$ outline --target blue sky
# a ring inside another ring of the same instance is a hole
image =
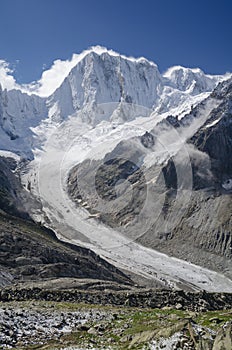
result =
[[[71,58],[72,53],[78,53],[91,46],[99,44],[124,54],[134,56],[143,56],[157,63],[162,72],[172,65],[182,65],[192,67],[201,67],[205,72],[216,74],[232,70],[232,22],[231,18],[232,10],[232,0],[213,1],[205,0],[141,0],[19,0],[0,0],[0,58],[10,62],[15,68],[15,76],[19,83],[27,83],[40,78],[43,67],[49,68],[55,59],[66,59]]]

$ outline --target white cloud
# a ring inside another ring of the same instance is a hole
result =
[[[42,97],[47,97],[51,95],[62,83],[74,66],[75,67],[89,52],[93,51],[97,53],[97,54],[101,54],[108,51],[113,55],[120,55],[115,53],[111,50],[109,51],[105,48],[98,46],[96,46],[86,50],[79,54],[73,54],[71,60],[61,60],[59,59],[54,61],[52,65],[49,69],[43,71],[41,78],[39,80],[27,85],[24,85],[24,89],[28,89],[30,93],[36,94]]]
[[[47,97],[51,95],[62,83],[74,66],[79,62],[80,62],[83,57],[85,57],[89,50],[87,50],[80,54],[73,54],[71,60],[62,60],[58,59],[53,62],[52,66],[48,69],[43,71],[41,78],[39,80],[27,85],[24,85],[24,88],[30,92],[38,95],[42,97]]]
[[[71,59],[72,60],[65,60],[63,61],[59,59],[54,61],[52,66],[48,69],[43,71],[41,78],[41,79],[32,83],[28,85],[24,85],[24,88],[28,89],[31,93],[34,93],[42,97],[47,97],[50,95],[60,86],[71,70],[77,63],[79,60],[79,56],[81,55],[74,54]]]
[[[10,64],[4,60],[0,60],[0,83],[3,89],[11,90],[14,89],[18,89],[29,94],[34,94],[38,95],[42,97],[47,97],[53,93],[61,84],[65,78],[71,70],[83,56],[83,54],[80,55],[74,54],[70,60],[58,60],[54,61],[50,69],[44,70],[40,79],[29,84],[18,85],[14,77],[14,69],[10,68]]]
[[[74,66],[79,62],[90,52],[94,52],[100,55],[106,52],[113,56],[117,56],[120,55],[112,50],[108,50],[104,47],[98,46],[94,46],[89,49],[84,51],[80,54],[74,54],[70,60],[61,60],[59,59],[54,61],[50,69],[46,69],[46,65],[42,65],[44,70],[40,79],[29,84],[19,85],[16,81],[13,75],[14,71],[10,67],[9,63],[3,60],[0,60],[0,83],[2,87],[8,90],[14,89],[19,89],[23,92],[30,94],[34,94],[38,95],[42,97],[47,97],[51,95],[62,83]],[[131,57],[126,57],[123,55],[122,57],[126,58],[133,61],[138,60],[144,60],[144,58],[135,59]]]
[[[10,67],[9,63],[3,60],[0,60],[0,83],[2,87],[8,90],[14,89],[19,89],[23,92],[30,94],[34,94],[38,95],[42,97],[47,97],[51,95],[62,83],[74,66],[75,67],[89,52],[94,52],[99,55],[108,52],[112,56],[118,56],[119,54],[112,50],[107,50],[106,48],[99,46],[94,46],[87,50],[86,50],[79,54],[73,54],[72,58],[67,60],[62,60],[58,59],[54,61],[51,67],[47,69],[45,63],[43,66],[43,71],[40,79],[29,84],[19,85],[16,81],[13,75],[14,71]],[[121,55],[124,58],[131,61],[148,61],[144,58],[138,58],[128,57]],[[151,64],[156,65],[155,64],[149,61]]]
[[[0,83],[3,89],[11,90],[17,88],[15,89],[19,89],[20,88],[16,82],[14,77],[13,76],[13,71],[10,67],[9,63],[4,60],[0,60]]]
[[[40,79],[28,85],[25,85],[24,88],[28,89],[32,93],[34,93],[42,97],[47,97],[51,95],[62,83],[74,66],[75,67],[89,52],[93,51],[98,54],[101,54],[108,51],[113,55],[120,55],[111,50],[109,51],[105,48],[100,46],[96,46],[86,50],[79,54],[73,54],[71,60],[61,60],[59,59],[54,61],[50,69],[44,70]]]

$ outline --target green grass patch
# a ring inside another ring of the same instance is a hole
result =
[[[176,332],[176,329],[183,324],[187,323],[189,319],[204,327],[210,328],[216,331],[224,323],[232,320],[232,310],[227,310],[197,313],[173,309],[142,309],[127,307],[99,306],[100,305],[88,305],[80,303],[62,302],[28,301],[24,302],[12,302],[7,305],[12,306],[23,308],[33,308],[37,310],[53,310],[57,312],[68,311],[72,312],[79,311],[97,310],[114,315],[111,321],[105,320],[99,322],[93,321],[87,323],[88,329],[93,327],[97,330],[96,334],[91,334],[86,330],[75,329],[72,333],[63,335],[57,340],[52,340],[43,345],[33,345],[25,347],[16,347],[17,350],[25,349],[32,350],[38,349],[43,350],[59,350],[66,347],[76,346],[85,349],[90,349],[92,346],[98,349],[126,350],[127,349],[136,350],[144,349],[148,342],[143,341],[143,334],[145,339],[148,334],[154,334],[154,338],[162,336],[162,329],[170,336],[170,332]],[[132,340],[141,335],[142,341],[131,346]],[[99,330],[102,326],[103,330]],[[3,303],[0,303],[1,308]]]

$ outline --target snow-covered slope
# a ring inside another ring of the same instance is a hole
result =
[[[204,74],[201,70],[178,67],[170,68],[163,76],[159,71],[157,65],[144,58],[136,59],[124,56],[101,47],[94,47],[78,55],[74,54],[71,61],[56,61],[50,70],[44,72],[40,81],[27,86],[12,85],[6,84],[6,79],[2,77],[1,85],[7,89],[0,90],[0,148],[20,153],[27,157],[32,157],[32,150],[41,146],[46,138],[48,126],[52,127],[65,120],[70,116],[82,110],[81,117],[82,121],[95,126],[103,120],[108,120],[123,124],[126,120],[136,118],[138,115],[128,115],[127,111],[122,112],[120,105],[124,103],[139,105],[149,109],[148,113],[154,110],[154,118],[162,113],[182,116],[194,106],[208,96],[218,82],[226,78],[225,76],[212,76]],[[115,103],[106,111],[97,106],[103,103]],[[8,77],[11,72],[7,71]]]
[[[63,120],[68,116],[84,108],[83,118],[87,121],[94,125],[103,119],[113,119],[110,113],[104,115],[100,113],[99,120],[92,120],[91,115],[91,111],[96,108],[97,104],[114,102],[119,103],[131,103],[145,107],[160,113],[167,112],[177,114],[189,112],[192,105],[196,105],[212,91],[219,81],[223,80],[226,77],[220,76],[212,76],[204,74],[200,69],[192,69],[180,67],[176,67],[170,68],[163,76],[159,71],[157,65],[143,58],[137,59],[133,59],[111,52],[92,48],[93,49],[86,53],[80,62],[74,67],[61,85],[51,96],[48,101],[50,112],[50,117],[57,121]]]
[[[29,95],[18,90],[2,90],[0,84],[0,149],[12,151],[20,154],[28,158],[32,158],[33,156],[32,152],[33,146],[33,133],[31,128],[37,126],[47,115],[47,109],[45,100],[35,95]]]
[[[181,91],[185,91],[191,94],[198,94],[203,92],[210,91],[215,87],[215,83],[219,81],[221,77],[219,76],[206,75],[202,70],[198,68],[192,69],[180,66],[175,66],[170,68],[165,72],[163,76],[167,79],[166,82],[171,86]]]
[[[106,52],[99,55],[94,52],[90,52],[71,71],[63,83],[49,99],[50,111],[52,110],[51,116],[63,120],[63,119],[84,107],[85,111],[90,113],[93,108],[98,104],[114,102],[124,102],[137,104],[152,109],[155,107],[159,99],[160,92],[162,89],[162,78],[156,65],[145,60],[134,61],[124,59],[120,56],[113,56]],[[108,119],[111,115],[105,116],[101,119]],[[94,124],[100,121],[92,121]]]

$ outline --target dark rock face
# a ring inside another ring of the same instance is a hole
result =
[[[141,143],[142,143],[144,147],[148,148],[152,148],[153,147],[155,143],[154,136],[150,133],[146,131],[146,133],[145,134],[141,136]]]
[[[88,278],[126,283],[130,284],[130,280],[121,272],[113,266],[102,259],[91,250],[79,247],[74,245],[59,241],[51,230],[46,229],[32,222],[22,204],[22,195],[24,200],[30,196],[22,187],[16,175],[11,171],[15,169],[15,165],[13,160],[0,158],[0,273],[0,287],[6,284],[18,281],[27,281],[48,279],[65,277],[80,278]]]
[[[214,179],[214,185],[217,185],[222,188],[223,183],[229,180],[232,176],[232,105],[232,92],[230,86],[232,86],[232,82],[228,84],[228,88],[225,93],[224,89],[221,87],[217,93],[222,100],[221,104],[212,112],[210,117],[189,141],[191,143],[200,151],[207,154],[209,156],[211,163],[211,169]]]
[[[117,196],[115,189],[115,185],[128,179],[130,182],[131,180],[130,176],[138,170],[138,166],[132,162],[128,160],[115,158],[105,162],[98,168],[96,173],[95,180],[95,184],[96,190],[101,197],[108,200],[115,199]]]
[[[135,289],[131,291],[126,290],[104,291],[99,292],[99,290],[82,290],[78,289],[66,290],[54,290],[38,288],[19,288],[6,288],[0,291],[0,301],[13,301],[34,300],[57,301],[77,302],[78,303],[82,302],[92,304],[111,305],[148,308],[159,308],[172,307],[178,310],[200,311],[229,310],[231,309],[232,295],[231,293],[208,293],[204,291],[196,293],[180,291],[160,290]]]
[[[217,124],[211,128],[204,129],[200,130],[195,136],[193,140],[194,143],[199,150],[208,154],[210,158],[211,162],[211,170],[213,174],[215,183],[221,186],[225,182],[232,177],[232,153],[231,155],[232,147],[232,113],[224,118]]]
[[[30,193],[22,186],[18,172],[20,167],[24,166],[26,162],[25,160],[18,164],[14,159],[10,158],[0,157],[0,209],[9,214],[18,217],[30,220],[29,208],[41,209],[41,205],[39,201],[32,197]]]
[[[102,259],[90,250],[59,241],[51,231],[41,228],[34,224],[14,218],[10,218],[6,216],[0,216],[0,268],[4,271],[8,272],[14,278],[12,282],[23,281],[39,280],[64,277],[101,279],[111,281],[130,283],[129,279],[122,273],[114,267]]]
[[[213,110],[204,124],[187,143],[192,167],[193,181],[193,190],[191,194],[191,199],[185,212],[179,223],[172,231],[165,234],[162,230],[161,223],[150,229],[145,236],[140,239],[140,243],[151,246],[164,252],[206,267],[223,272],[230,277],[232,277],[232,237],[231,233],[232,221],[231,217],[232,203],[231,195],[232,185],[232,80],[219,85],[212,95],[219,101],[218,107]],[[165,180],[165,184],[169,194],[166,198],[166,202],[165,209],[167,214],[173,210],[175,211],[173,197],[175,198],[178,185],[177,181],[176,168],[177,164],[181,170],[181,165],[176,157],[168,161],[167,165],[163,167],[162,172]],[[198,111],[203,107],[197,106]],[[191,119],[188,115],[186,119]],[[163,219],[165,222],[165,215]]]
[[[220,102],[219,106],[212,111],[208,119],[189,141],[187,145],[192,166],[193,176],[193,189],[190,203],[178,225],[168,235],[160,234],[153,235],[154,239],[150,239],[154,231],[159,232],[161,225],[158,224],[154,227],[141,239],[141,243],[152,246],[152,247],[180,258],[189,260],[195,263],[223,272],[232,278],[232,237],[231,232],[232,222],[231,218],[232,202],[231,196],[232,184],[232,82],[228,81],[219,85],[212,95]],[[178,184],[177,185],[176,165],[181,166],[178,162],[177,157],[170,159],[166,166],[162,170],[165,181],[166,187],[169,191],[175,197]],[[174,210],[174,202],[167,196],[166,206],[167,212]]]
[[[16,163],[13,159],[9,158],[4,158],[0,157],[0,208],[11,214],[16,215],[23,217],[29,217],[26,211],[23,207],[22,203],[20,203],[20,199],[18,195],[18,190],[21,186],[19,181],[15,175],[11,171],[16,169]]]
[[[177,117],[178,116],[173,116],[171,115],[167,117],[166,120],[168,123],[177,128],[180,127],[181,124]]]
[[[119,143],[112,152],[108,153],[102,161],[98,160],[86,160],[76,166],[70,171],[67,183],[68,193],[71,199],[77,206],[81,206],[88,210],[91,217],[98,219],[112,227],[116,227],[125,225],[135,218],[143,206],[146,199],[146,194],[147,188],[143,169],[140,165],[139,160],[143,155],[142,150],[148,146],[141,146],[140,141],[133,143],[133,139],[131,143],[123,142]],[[107,203],[107,210],[101,210],[98,197]],[[151,136],[149,133],[148,138],[151,142]]]

